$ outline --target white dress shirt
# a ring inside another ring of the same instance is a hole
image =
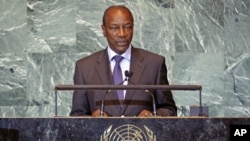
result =
[[[123,80],[125,80],[125,73],[126,69],[128,72],[130,69],[131,52],[131,44],[128,49],[122,54],[120,55],[123,57],[124,57],[122,61],[120,63],[120,68],[121,66]],[[110,64],[110,65],[112,73],[113,73],[113,71],[116,61],[113,59],[112,58],[117,55],[119,54],[115,53],[108,45],[108,48],[107,48]],[[123,85],[127,85],[128,83],[126,80],[123,84]],[[125,98],[126,91],[124,91],[124,96]]]

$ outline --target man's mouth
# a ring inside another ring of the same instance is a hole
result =
[[[119,41],[116,43],[120,46],[127,45],[127,42],[125,41]]]

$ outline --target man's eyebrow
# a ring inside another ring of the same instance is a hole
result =
[[[111,23],[108,25],[120,25],[116,23],[115,23]],[[134,25],[131,23],[125,23],[127,24],[122,24],[125,25]]]

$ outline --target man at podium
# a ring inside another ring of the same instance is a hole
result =
[[[142,49],[134,47],[131,43],[133,35],[134,20],[131,12],[127,7],[119,5],[111,6],[105,10],[103,17],[103,23],[101,27],[105,38],[107,39],[108,45],[105,49],[99,51],[77,61],[75,65],[74,82],[75,85],[106,85],[110,84],[119,85],[168,85],[169,83],[167,77],[167,69],[164,57]],[[103,114],[105,116],[135,116],[144,117],[153,115],[153,99],[155,99],[156,114],[159,116],[177,116],[177,110],[171,91],[163,91],[157,90],[149,92],[142,90],[87,90],[85,91],[74,91],[72,103],[72,109],[70,113],[71,116],[86,116],[90,115],[95,116],[99,116]],[[100,109],[101,105],[105,107],[102,112]]]

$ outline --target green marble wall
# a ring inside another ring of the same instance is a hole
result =
[[[135,32],[133,42],[134,46],[146,49],[165,56],[167,61],[169,80],[171,84],[199,84],[203,86],[203,105],[209,107],[209,115],[213,117],[245,117],[250,116],[250,37],[250,1],[245,0],[130,0],[10,0],[0,0],[0,117],[49,117],[54,115],[54,86],[58,84],[73,84],[72,79],[75,61],[105,47],[107,44],[100,27],[102,20],[103,11],[111,4],[124,4],[130,8],[134,15],[135,21]],[[198,92],[173,91],[178,110],[178,116],[189,116],[189,106],[199,105]],[[70,109],[72,92],[60,92],[58,102],[58,115],[68,116]]]

